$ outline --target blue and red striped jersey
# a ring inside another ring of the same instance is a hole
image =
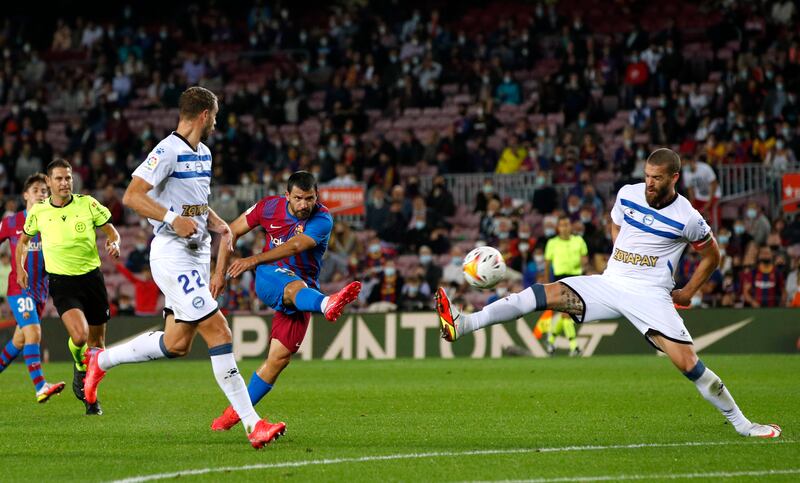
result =
[[[285,259],[272,263],[277,266],[291,270],[311,287],[319,289],[318,281],[323,255],[327,248],[333,224],[333,219],[327,208],[320,203],[316,203],[308,219],[302,220],[297,218],[290,213],[288,207],[288,200],[282,196],[266,196],[245,212],[249,228],[262,226],[266,233],[266,243],[263,251],[267,251],[284,243],[292,237],[298,234],[304,234],[315,240],[317,244],[314,248]]]
[[[7,217],[0,222],[0,244],[8,238],[11,251],[11,269],[8,282],[8,295],[12,296],[25,294],[30,296],[38,302],[45,302],[48,296],[47,274],[46,274],[42,250],[41,235],[37,234],[29,243],[26,267],[29,279],[29,287],[22,289],[16,282],[17,273],[16,260],[14,255],[19,238],[22,232],[26,217],[26,211],[21,211]]]
[[[761,307],[777,307],[781,306],[784,287],[784,277],[781,271],[774,267],[769,273],[762,273],[759,269],[754,269],[747,275],[752,283],[752,295],[759,303]]]

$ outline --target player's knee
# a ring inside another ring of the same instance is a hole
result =
[[[291,354],[285,355],[286,354],[276,355],[272,354],[268,356],[267,363],[271,368],[279,371],[282,370],[288,366],[291,360]]]
[[[190,349],[190,345],[186,344],[165,344],[168,353],[170,358],[185,357],[183,356],[187,355]]]

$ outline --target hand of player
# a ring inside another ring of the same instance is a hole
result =
[[[18,285],[22,288],[27,288],[29,280],[28,279],[28,274],[27,272],[24,268],[20,267],[17,271],[17,278],[16,280]]]
[[[172,224],[173,229],[177,235],[183,238],[187,238],[193,235],[197,232],[197,225],[195,221],[191,218],[182,216],[177,216]]]
[[[228,269],[227,274],[234,279],[246,271],[253,269],[256,265],[253,257],[246,257],[234,261]]]
[[[116,259],[118,259],[120,255],[120,249],[118,241],[112,241],[109,239],[107,239],[105,245],[106,250],[109,255]]]
[[[691,299],[693,294],[688,291],[684,289],[678,289],[671,292],[673,302],[678,306],[687,307],[691,305]]]
[[[212,297],[216,299],[223,291],[225,287],[226,283],[226,278],[224,274],[220,271],[215,271],[211,278],[210,283],[210,290]]]

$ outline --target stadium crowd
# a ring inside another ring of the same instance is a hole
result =
[[[362,309],[427,309],[437,284],[456,285],[459,303],[482,306],[487,296],[464,287],[460,263],[470,247],[487,244],[497,247],[509,262],[509,277],[488,297],[498,297],[543,279],[543,249],[561,215],[586,239],[593,271],[601,273],[611,250],[609,215],[614,191],[598,189],[605,180],[613,187],[642,179],[645,158],[654,146],[674,146],[685,160],[683,191],[709,220],[715,219],[723,262],[693,306],[800,306],[800,221],[770,207],[766,195],[721,211],[715,173],[727,166],[758,162],[775,178],[797,166],[800,62],[800,43],[793,1],[645,2],[565,2],[467,4],[445,11],[379,1],[327,9],[327,15],[309,14],[257,0],[248,9],[226,8],[216,2],[190,5],[174,16],[158,16],[128,4],[116,18],[67,17],[56,20],[46,39],[7,19],[0,29],[3,64],[0,76],[0,189],[5,215],[20,209],[20,184],[56,155],[74,164],[76,191],[93,192],[112,212],[114,225],[122,227],[127,261],[113,290],[119,313],[153,313],[153,292],[146,261],[148,238],[119,199],[132,171],[175,123],[177,96],[189,85],[202,84],[221,98],[216,131],[207,142],[214,154],[214,181],[225,186],[213,206],[228,221],[256,200],[236,199],[234,186],[263,185],[267,192],[282,193],[282,184],[294,170],[310,170],[322,184],[367,187],[366,216],[355,225],[337,220],[320,281],[333,285],[355,277],[364,281]],[[534,174],[537,188],[531,199],[508,199],[488,178],[468,207],[456,200],[444,176],[466,173]],[[230,283],[223,305],[230,311],[260,309],[249,275]],[[262,250],[264,239],[249,235],[236,244],[241,257]],[[689,251],[676,271],[678,287],[687,280],[698,260]],[[5,283],[9,257],[0,253],[0,285]],[[612,3],[620,15],[612,27],[603,16]]]

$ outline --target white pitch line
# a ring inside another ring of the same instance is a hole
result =
[[[147,475],[136,476],[113,481],[112,483],[136,483],[187,476],[215,473],[313,466],[320,465],[332,465],[346,463],[352,463],[445,457],[518,454],[523,453],[545,453],[610,450],[625,449],[684,447],[691,446],[719,446],[760,444],[752,442],[693,442],[671,443],[645,443],[622,445],[596,445],[541,448],[528,448],[466,451],[458,452],[433,452],[369,456],[359,457],[293,461],[276,463],[267,463],[238,466],[210,468],[205,468]],[[774,441],[774,444],[794,444],[793,440]],[[543,481],[568,481],[556,479]]]
[[[672,473],[668,474],[626,475],[571,476],[567,477],[543,478],[520,480],[506,480],[483,482],[481,483],[545,483],[578,482],[614,481],[629,480],[675,479],[721,478],[730,478],[746,476],[775,476],[795,474],[800,474],[800,468],[792,468],[794,469],[770,470],[730,471],[689,473],[677,474]]]

